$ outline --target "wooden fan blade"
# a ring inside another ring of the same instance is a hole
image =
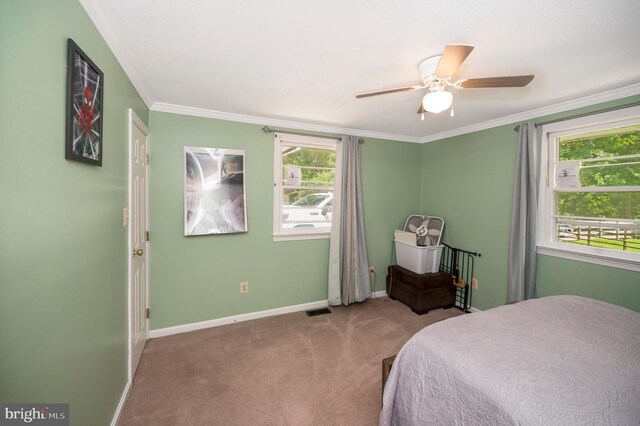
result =
[[[419,114],[421,114],[427,112],[424,108],[423,104],[421,103],[419,108],[417,112]]]
[[[447,77],[452,76],[474,48],[475,46],[458,44],[450,44],[452,45],[447,45],[442,56],[439,61],[435,71],[435,74],[439,77]]]
[[[356,98],[362,98],[387,94],[401,92],[418,90],[423,88],[426,86],[409,86],[405,87],[397,88],[385,90],[373,92],[364,93],[356,95]]]
[[[535,75],[523,75],[519,76],[492,77],[484,78],[473,78],[465,80],[461,83],[460,87],[465,88],[488,88],[511,87],[523,87],[530,83],[533,79]]]

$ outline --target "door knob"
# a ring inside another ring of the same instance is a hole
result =
[[[142,256],[143,254],[143,249],[134,249],[133,252],[133,256]]]

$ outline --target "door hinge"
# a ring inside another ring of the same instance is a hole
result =
[[[150,309],[148,308],[146,308],[145,314],[145,318],[148,319],[150,318]]]
[[[146,231],[145,234],[145,238],[147,242],[150,241],[150,231]]]
[[[145,157],[145,165],[149,165],[150,163],[150,154],[146,154]]]

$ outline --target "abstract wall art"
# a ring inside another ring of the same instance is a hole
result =
[[[245,164],[245,150],[196,147],[184,147],[184,236],[237,233],[247,232],[246,201],[244,180]]]
[[[67,103],[66,126],[65,158],[90,164],[102,166],[103,138],[102,132],[103,110],[104,75],[96,65],[78,46],[72,39],[68,39],[67,60]]]

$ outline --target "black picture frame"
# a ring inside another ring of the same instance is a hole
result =
[[[66,119],[65,158],[71,160],[78,161],[102,167],[103,149],[103,108],[104,74],[73,40],[69,38],[67,53],[67,94]]]

